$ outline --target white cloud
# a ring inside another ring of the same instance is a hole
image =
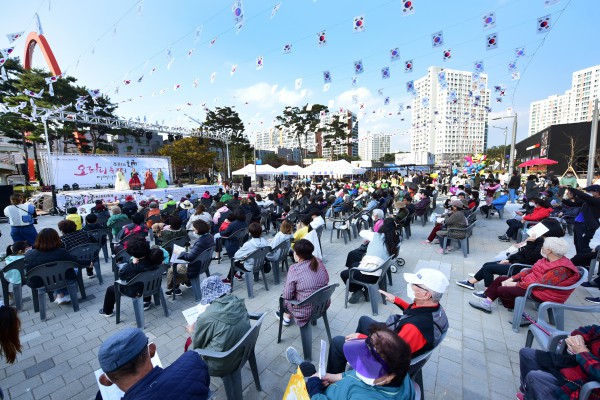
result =
[[[288,105],[293,106],[301,104],[310,95],[310,91],[306,89],[298,90],[289,90],[285,87],[281,88],[277,85],[271,85],[265,82],[261,82],[249,87],[234,91],[234,96],[242,102],[247,102],[253,106],[265,109],[271,109],[282,105],[286,106]]]

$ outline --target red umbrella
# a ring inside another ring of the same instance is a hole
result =
[[[539,158],[537,159],[532,159],[520,164],[518,167],[526,167],[542,165],[549,165],[558,164],[558,161],[553,160],[545,158]]]

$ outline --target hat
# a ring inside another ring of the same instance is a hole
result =
[[[600,185],[591,185],[583,189],[586,191],[599,192],[600,192]]]
[[[461,200],[455,199],[457,200],[451,200],[449,204],[452,206],[459,208],[464,208],[464,204]]]
[[[414,273],[404,273],[404,278],[407,283],[418,285],[422,285],[438,293],[444,293],[449,285],[449,281],[446,277],[441,271],[429,268],[424,268]]]
[[[173,198],[173,196],[171,195],[167,195],[166,198],[172,200]]]
[[[356,372],[358,374],[370,379],[376,379],[388,374],[388,367],[385,362],[377,352],[372,345],[369,338],[365,339],[351,340],[344,342],[343,351],[348,362]]]
[[[182,197],[180,200],[180,202],[183,202],[187,200],[187,198],[186,197]]]
[[[142,207],[146,207],[148,204],[149,203],[145,200],[143,200],[139,202],[139,205]]]
[[[154,201],[153,201],[149,203],[149,208],[158,208],[158,203]]]
[[[203,280],[200,287],[202,296],[201,304],[205,305],[212,303],[216,299],[230,291],[230,285],[223,283],[218,275],[213,275]]]
[[[114,372],[138,356],[148,345],[148,339],[142,330],[135,328],[126,328],[109,337],[100,347],[98,354],[98,358],[100,366],[105,373]]]
[[[182,209],[188,210],[193,208],[193,204],[188,200],[186,200],[179,204]]]
[[[132,195],[128,195],[125,197],[125,201],[127,202],[134,201],[134,197]]]

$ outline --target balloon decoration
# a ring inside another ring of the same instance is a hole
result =
[[[470,174],[481,173],[485,168],[487,164],[486,160],[487,156],[482,154],[476,154],[474,155],[468,155],[464,157],[464,161],[463,166],[462,173]],[[459,172],[458,167],[453,169],[454,174],[457,174]]]

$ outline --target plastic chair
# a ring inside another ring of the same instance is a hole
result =
[[[96,242],[100,244],[104,257],[106,263],[108,263],[108,242],[107,244],[108,238],[108,234],[106,229],[99,229],[101,230],[97,230],[87,231],[87,232],[89,236],[94,238]]]
[[[112,235],[113,229],[117,232],[121,232],[124,226],[134,222],[130,219],[125,219],[127,220],[122,220],[115,222],[112,226],[107,228],[108,239],[109,239],[111,250],[112,251],[114,247],[113,243],[115,239],[113,233]]]
[[[228,237],[221,236],[220,240],[222,241],[227,240],[231,240],[235,239],[237,240],[240,247],[242,246],[242,245],[245,241],[246,237],[248,234],[248,228],[243,228],[238,230],[233,233]],[[222,248],[218,248],[217,251],[217,256],[219,265],[221,261],[221,252]],[[227,255],[231,258],[233,258],[233,255]]]
[[[549,333],[549,335],[544,332],[537,326],[533,324],[529,326],[526,340],[525,347],[531,347],[534,338],[543,351],[556,351],[561,340],[569,336],[570,332],[564,330],[564,326],[559,328],[554,326],[550,321],[550,316],[554,314],[554,320],[560,314],[559,320],[564,321],[564,310],[588,313],[596,313],[600,312],[600,305],[592,306],[576,306],[553,302],[542,302],[538,310],[538,317],[536,323]],[[546,319],[545,315],[548,315],[548,319]]]
[[[534,288],[545,288],[562,291],[574,290],[584,282],[587,280],[588,271],[582,267],[577,267],[581,275],[579,280],[575,284],[564,287],[540,284],[536,283],[529,285],[524,296],[515,298],[515,304],[513,316],[512,327],[513,331],[517,333],[520,331],[520,325],[523,312],[525,308],[526,302],[528,299],[538,303],[540,303],[531,297],[531,293]],[[556,310],[556,312],[550,308],[549,311],[549,318],[551,322],[556,322],[555,324],[558,329],[564,329],[564,310]]]
[[[433,352],[443,341],[445,337],[447,332],[442,332],[440,339],[437,345],[432,350],[418,356],[412,358],[410,364],[408,373],[410,377],[418,386],[419,390],[416,394],[415,399],[420,398],[418,399],[424,400],[423,377],[422,373],[422,369],[431,356]]]
[[[2,286],[2,290],[3,298],[7,306],[9,302],[9,283],[4,276],[4,272],[5,273],[12,270],[18,270],[20,274],[21,280],[21,284],[13,284],[13,294],[17,311],[22,311],[22,288],[23,284],[26,284],[26,276],[25,272],[24,259],[22,258],[12,262],[8,265],[3,268],[0,272],[0,281]]]
[[[467,254],[470,254],[469,238],[471,235],[473,228],[476,223],[476,220],[468,225],[464,228],[454,228],[452,227],[448,228],[448,233],[443,239],[443,253],[446,254],[446,250],[447,246],[449,240],[453,240],[457,241],[462,250],[464,258],[467,258]],[[451,238],[449,236],[451,232],[465,232],[466,234],[465,238],[461,239],[457,239]]]
[[[200,286],[200,274],[205,273],[207,277],[210,277],[209,267],[212,261],[212,255],[214,251],[214,247],[210,247],[204,251],[193,260],[188,263],[188,272],[187,276],[191,283],[195,298],[195,302],[201,302],[202,296]],[[199,273],[195,276],[190,276],[189,268],[191,267],[195,268],[198,267]],[[173,279],[175,280],[176,276],[176,271],[174,271]]]
[[[243,272],[246,283],[249,298],[253,298],[253,278],[254,274],[258,273],[262,274],[263,279],[267,292],[269,289],[266,279],[266,275],[263,269],[266,256],[272,249],[268,246],[259,248],[242,260],[237,261],[253,260],[253,271],[247,271],[243,266],[239,267],[235,265],[235,259],[231,257],[231,276],[233,277],[235,272]],[[230,294],[233,290],[233,288],[235,279],[231,279],[231,283]]]
[[[291,239],[286,239],[270,251],[274,253],[280,251],[278,259],[268,261],[272,264],[273,276],[274,274],[274,283],[279,284],[280,280],[279,276],[280,270],[279,272],[280,265],[282,271],[285,264],[286,270],[289,269],[288,259],[288,255],[291,248]]]
[[[333,235],[336,230],[338,239],[341,233],[343,237],[345,245],[351,240],[351,229],[350,224],[351,216],[343,219],[330,219],[332,222],[332,228],[330,236],[330,243],[332,243]]]
[[[28,280],[34,277],[38,277],[42,280],[44,285],[36,290],[32,288],[32,294],[35,312],[39,311],[41,320],[46,321],[46,301],[45,294],[47,293],[51,301],[53,301],[53,292],[56,290],[67,288],[73,308],[75,312],[79,311],[79,302],[77,296],[77,284],[73,282],[68,283],[66,277],[66,272],[80,267],[78,263],[69,261],[60,261],[50,263],[42,264],[27,271],[27,278]]]
[[[526,235],[525,231],[529,228],[536,225],[536,224],[540,222],[541,221],[525,221],[524,220],[523,227],[518,230],[517,237],[517,243],[518,243],[522,242],[525,238],[523,237]]]
[[[339,284],[335,283],[321,288],[316,291],[307,298],[301,302],[290,300],[289,303],[298,306],[312,305],[312,310],[309,322],[300,329],[304,360],[312,361],[312,325],[316,325],[318,319],[322,317],[325,326],[330,346],[332,339],[327,314],[327,309],[333,293]],[[280,318],[279,323],[278,338],[277,343],[281,342],[284,303],[284,299],[280,296],[279,305]]]
[[[118,280],[118,275],[119,269],[118,265],[123,263],[127,263],[131,256],[128,254],[126,250],[120,250],[116,255],[112,255],[112,269],[114,276],[114,281]]]
[[[590,263],[589,268],[588,281],[591,282],[594,278],[595,273],[600,261],[600,246],[596,246],[595,250],[597,254],[596,258],[592,259]]]
[[[501,205],[494,205],[492,206],[492,210],[496,210],[498,213],[499,219],[501,220],[503,219],[505,204]],[[493,215],[493,213],[490,213],[490,215]]]
[[[377,290],[382,289],[387,291],[387,274],[394,257],[389,257],[384,263],[372,272],[381,271],[381,273],[376,283],[371,284],[360,281],[354,278],[354,273],[360,269],[356,268],[350,268],[349,273],[349,278],[346,283],[345,298],[345,308],[349,307],[348,306],[349,290],[351,282],[352,283],[358,284],[367,288],[369,295],[373,316],[378,316],[378,297],[382,297],[383,304],[386,304],[385,296],[380,294]]]
[[[127,296],[121,293],[121,288],[126,286],[130,287],[141,282],[143,286],[143,290],[140,296],[132,299],[136,322],[139,329],[143,329],[144,325],[144,320],[143,297],[154,296],[154,301],[157,306],[161,304],[166,318],[170,315],[167,308],[165,296],[161,286],[162,282],[163,273],[166,269],[166,265],[160,265],[156,270],[142,272],[127,282],[119,280],[115,280],[116,310],[116,323],[120,323],[121,297]]]
[[[207,360],[213,359],[231,361],[226,363],[231,367],[226,374],[219,376],[223,381],[227,399],[230,400],[239,400],[243,399],[243,393],[241,370],[248,361],[254,380],[257,391],[262,391],[255,353],[255,347],[262,323],[267,313],[257,315],[249,314],[250,319],[257,321],[235,346],[227,351],[219,352],[202,349],[194,349],[197,353]]]
[[[189,246],[190,242],[190,238],[186,235],[187,236],[182,236],[174,238],[160,245],[165,250],[170,254],[168,255],[172,255],[174,245],[179,245],[177,246],[185,247]]]
[[[92,263],[94,264],[94,268],[100,284],[103,284],[103,279],[101,273],[99,254],[101,249],[101,245],[97,243],[88,243],[90,244],[80,245],[72,248],[69,252],[72,255],[79,261],[80,267],[78,270],[78,275],[82,274],[84,266],[88,266]]]

